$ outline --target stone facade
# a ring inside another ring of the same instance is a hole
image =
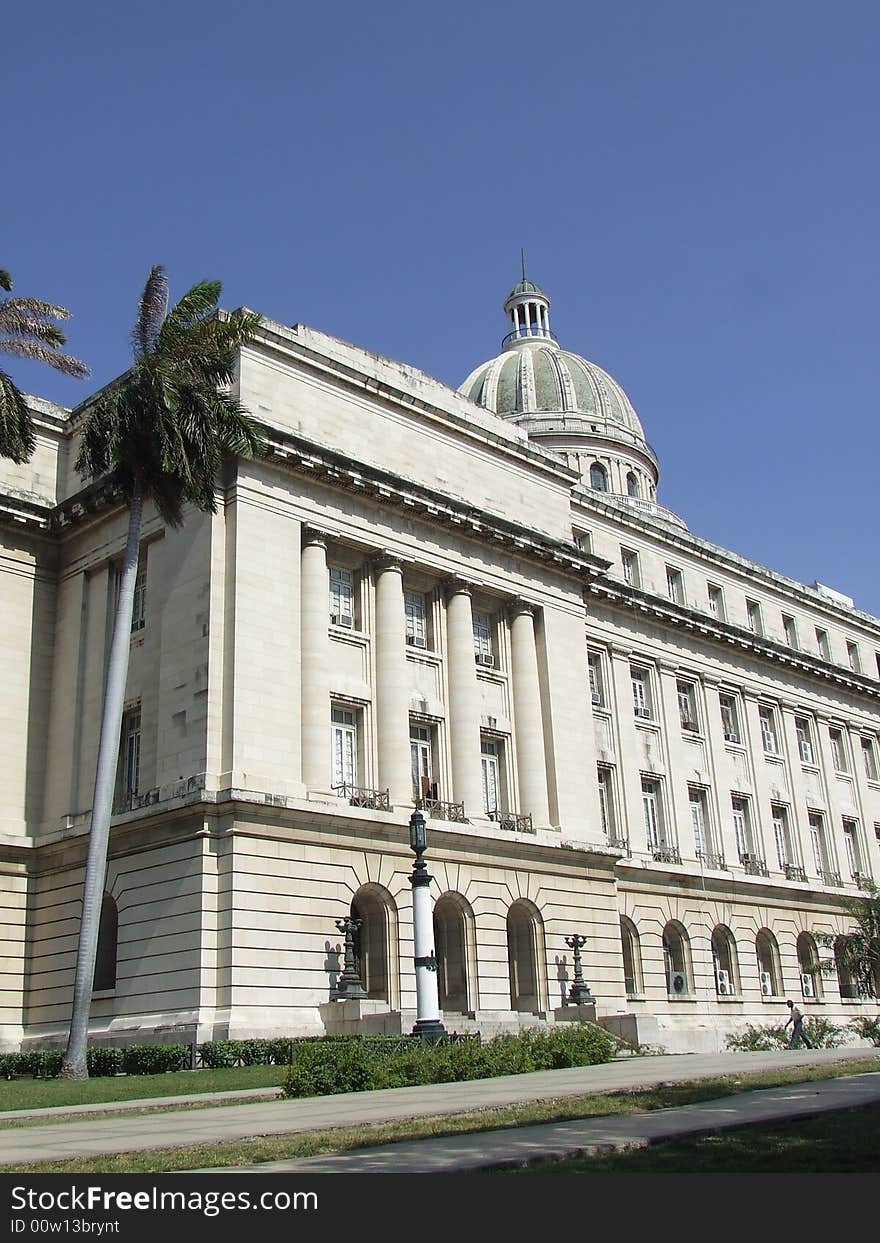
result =
[[[819,587],[807,588],[702,540],[655,500],[659,468],[623,391],[602,371],[570,354],[559,363],[545,295],[529,284],[506,301],[514,327],[505,347],[521,363],[484,364],[457,393],[423,374],[310,329],[268,323],[239,359],[239,396],[269,430],[269,456],[230,464],[218,482],[216,515],[190,513],[179,531],[146,514],[106,897],[116,954],[95,989],[94,1037],[120,1040],[410,1029],[415,1013],[408,822],[415,798],[426,804],[440,987],[447,1027],[493,1032],[553,1018],[573,979],[566,935],[585,933],[584,968],[602,1023],[668,1049],[714,1049],[746,1022],[784,1021],[787,995],[839,1023],[870,1006],[843,980],[814,971],[809,933],[845,929],[840,900],[880,873],[880,622]],[[68,1020],[106,654],[127,515],[100,486],[85,488],[72,470],[81,415],[34,400],[40,447],[27,469],[0,460],[0,574],[6,647],[0,705],[0,861],[4,926],[0,1043],[7,1048],[62,1039]],[[333,1001],[342,949],[335,922],[354,909],[363,920],[359,949],[368,1002]],[[507,409],[492,405],[507,382]]]

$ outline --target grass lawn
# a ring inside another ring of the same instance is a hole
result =
[[[0,1080],[0,1126],[3,1111],[31,1109],[121,1101],[158,1097],[241,1090],[279,1085],[287,1068],[283,1066],[254,1066],[214,1070],[168,1072],[155,1075],[119,1076],[94,1078],[81,1082],[58,1079],[32,1079]]]
[[[564,1173],[880,1173],[880,1106],[871,1106],[763,1128],[752,1127],[691,1140],[658,1144],[613,1155],[575,1158],[556,1162],[540,1162],[515,1172]]]
[[[565,1098],[452,1115],[403,1120],[387,1124],[298,1133],[152,1151],[0,1167],[3,1172],[108,1173],[157,1173],[295,1159],[403,1140],[467,1133],[585,1117],[636,1113],[724,1097],[749,1089],[778,1086],[878,1070],[878,1057],[869,1055],[828,1065],[731,1076],[674,1084],[663,1084],[647,1090]]]

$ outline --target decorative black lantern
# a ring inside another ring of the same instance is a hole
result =
[[[417,809],[412,813],[409,821],[410,841],[411,850],[420,858],[427,848],[426,820],[421,811]]]
[[[588,985],[583,978],[581,955],[581,949],[586,943],[587,937],[576,933],[564,938],[565,944],[573,950],[574,970],[574,979],[565,1003],[576,1005],[594,1004],[595,1000],[591,993]]]
[[[351,916],[335,921],[338,931],[345,936],[343,973],[338,978],[336,986],[337,1000],[364,999],[368,997],[361,982],[354,952],[354,934],[360,928],[362,920]]]

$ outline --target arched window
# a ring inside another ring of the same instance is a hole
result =
[[[774,934],[767,929],[761,929],[756,936],[756,953],[759,973],[760,991],[763,996],[781,996],[782,984],[778,946]]]
[[[110,894],[105,892],[103,896],[101,908],[93,985],[93,991],[113,990],[116,986],[118,938],[118,911],[116,902]]]
[[[474,919],[471,907],[459,893],[447,892],[439,898],[434,908],[434,935],[437,963],[439,1004],[442,1011],[461,1013],[467,1013],[478,1008],[475,998],[471,999],[471,982],[477,979],[475,951]]]
[[[627,495],[631,497],[640,497],[640,490],[639,481],[635,473],[631,471],[626,476]]]
[[[800,975],[802,996],[807,999],[818,998],[822,997],[821,976],[816,942],[810,933],[802,932],[797,939],[797,955]]]
[[[608,476],[605,467],[599,463],[594,462],[590,468],[590,486],[595,490],[604,492],[608,491]]]
[[[520,898],[510,906],[507,917],[507,934],[511,1003],[511,1009],[521,1012],[534,1013],[544,1010],[543,997],[545,990],[543,982],[545,960],[543,950],[543,929],[539,912],[533,904]]]
[[[840,995],[841,999],[857,999],[860,994],[859,987],[846,953],[848,939],[844,934],[836,938],[834,944],[834,956]]]
[[[663,932],[662,941],[668,993],[670,997],[686,996],[691,992],[691,979],[688,938],[684,927],[678,921],[672,920],[666,926]]]
[[[711,941],[716,991],[717,996],[731,996],[740,994],[740,983],[738,969],[738,962],[735,941],[729,928],[724,925],[717,925],[713,931]]]
[[[390,893],[379,884],[368,884],[357,890],[351,903],[351,915],[362,921],[354,937],[354,947],[361,983],[369,998],[387,1001],[390,1007],[394,1005],[397,997],[396,930],[396,906]]]
[[[620,921],[620,927],[626,996],[637,995],[643,993],[643,982],[639,936],[635,924],[625,916],[621,916]]]

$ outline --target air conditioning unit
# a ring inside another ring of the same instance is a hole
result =
[[[635,716],[650,719],[651,713],[649,708],[645,707],[635,707],[634,712]]]
[[[729,996],[733,994],[733,990],[729,974],[725,969],[718,969],[717,974],[717,990],[719,995],[724,996]]]
[[[331,624],[342,627],[353,628],[353,617],[350,615],[334,613],[330,615]]]
[[[770,973],[763,971],[760,974],[760,982],[761,992],[763,996],[772,996],[773,992],[772,979]]]
[[[426,648],[427,644],[425,637],[414,635],[406,635],[406,644],[409,645],[420,648]]]
[[[812,975],[808,973],[802,973],[801,980],[802,993],[805,998],[811,998],[815,997],[815,985]]]
[[[682,729],[687,730],[693,732],[698,732],[698,726],[696,722],[688,721],[682,721]]]
[[[487,667],[494,667],[494,657],[488,653],[476,653],[475,658],[476,664]]]
[[[724,732],[724,738],[726,742],[735,743],[739,743],[740,740],[737,734],[732,732]]]
[[[669,994],[675,996],[681,996],[687,994],[687,984],[686,975],[682,972],[674,971],[669,974],[668,987]]]
[[[591,692],[591,698],[593,705],[601,705],[601,695],[597,692]]]

